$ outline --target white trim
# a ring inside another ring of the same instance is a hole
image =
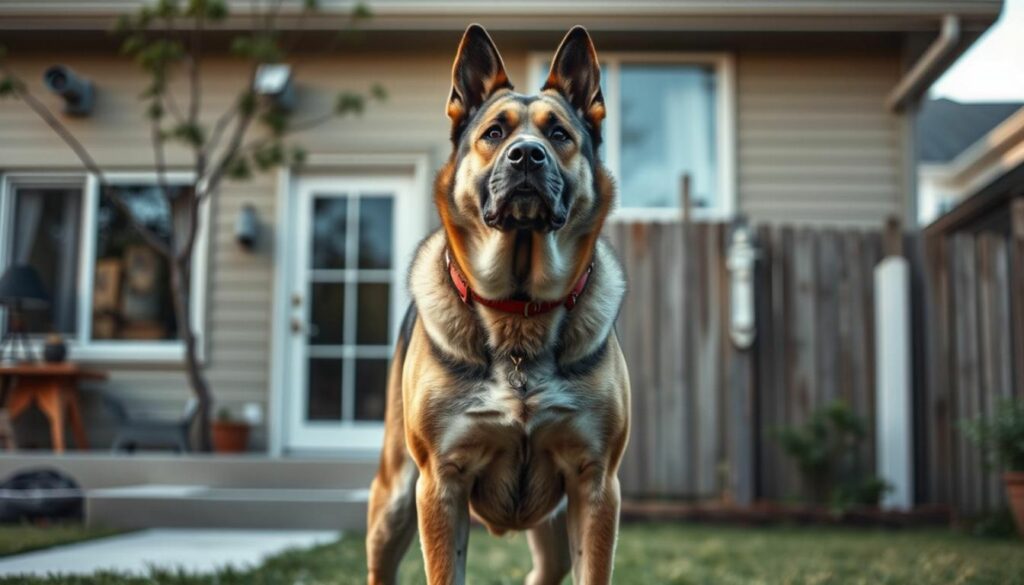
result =
[[[77,290],[77,320],[75,336],[66,340],[70,359],[85,362],[120,363],[181,363],[184,359],[184,344],[180,341],[125,341],[91,340],[91,312],[95,255],[95,216],[99,201],[99,180],[94,174],[79,172],[47,172],[35,171],[8,173],[3,175],[0,181],[0,226],[5,227],[0,233],[9,234],[9,223],[13,221],[13,189],[15,185],[76,186],[82,189],[81,221],[78,247],[79,263]],[[200,209],[200,227],[193,252],[192,273],[192,298],[191,325],[199,337],[199,358],[205,361],[206,351],[205,318],[208,276],[210,199],[204,201]],[[110,185],[156,184],[156,172],[114,172],[106,174]],[[175,185],[193,185],[194,173],[173,171],[166,173],[168,182]],[[0,238],[0,270],[9,264],[9,244],[6,238]],[[41,347],[42,339],[35,342]]]
[[[716,148],[719,197],[715,208],[691,210],[691,217],[704,220],[731,219],[737,211],[736,172],[737,140],[736,115],[736,72],[734,55],[726,52],[630,52],[599,53],[599,60],[607,74],[605,99],[607,114],[605,126],[605,164],[614,177],[619,177],[621,168],[620,148],[621,140],[619,119],[621,111],[620,78],[622,63],[638,63],[710,65],[714,67],[717,82],[716,111]],[[621,207],[612,212],[610,220],[674,221],[682,216],[679,208],[639,208]],[[541,69],[550,59],[550,53],[531,52],[527,60],[528,68],[527,77],[530,91],[538,90],[543,84]]]
[[[945,163],[919,164],[917,168],[919,182],[918,194],[919,220],[926,225],[946,213],[940,210],[940,204],[954,205],[970,197],[1008,172],[1024,163],[1024,106],[962,152],[954,159]]]
[[[298,180],[293,169],[283,167],[278,170],[276,201],[276,236],[274,256],[274,292],[272,307],[268,436],[268,452],[273,458],[308,449],[288,445],[288,421],[293,413],[287,397],[291,388],[290,367],[292,356],[290,325],[292,292],[291,273],[299,238],[295,237],[298,218],[297,199],[294,195]],[[399,170],[407,170],[413,195],[410,200],[420,208],[404,210],[416,217],[431,218],[430,175],[430,156],[426,153],[363,153],[341,154],[311,153],[302,169],[304,175],[355,175],[368,172]],[[380,425],[369,425],[377,430],[349,434],[354,443],[345,446],[345,452],[357,448],[356,443],[363,443],[363,448],[376,452],[381,442]],[[397,274],[402,276],[393,281],[393,289],[406,295],[405,266],[412,258],[398,259]],[[395,322],[391,328],[396,331],[401,323]]]

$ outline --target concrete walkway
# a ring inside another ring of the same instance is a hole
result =
[[[0,559],[0,576],[23,575],[43,576],[49,574],[90,574],[102,569],[137,575],[147,575],[151,568],[180,569],[196,573],[210,573],[226,567],[247,568],[260,564],[268,557],[292,548],[306,548],[332,542],[340,536],[339,532],[324,531],[186,529],[153,529],[62,546]]]

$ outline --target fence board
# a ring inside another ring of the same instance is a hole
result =
[[[874,470],[875,354],[873,270],[883,253],[880,233],[766,226],[755,228],[761,255],[754,277],[757,335],[752,350],[738,351],[729,338],[728,228],[722,224],[668,222],[661,224],[611,223],[606,231],[626,265],[631,286],[617,328],[630,368],[633,393],[631,443],[620,472],[624,494],[631,497],[711,498],[728,491],[740,503],[755,498],[786,499],[803,495],[799,472],[773,439],[776,428],[805,422],[814,409],[840,397],[867,421],[870,431],[860,454],[865,471]],[[959,420],[993,412],[999,397],[1015,392],[1024,397],[1019,362],[1024,341],[1016,332],[1024,322],[1024,203],[1019,238],[1012,230],[907,238],[906,253],[912,263],[915,339],[915,425],[917,496],[923,501],[954,504],[962,513],[974,514],[1002,501],[996,476],[984,471],[979,450],[959,431]]]

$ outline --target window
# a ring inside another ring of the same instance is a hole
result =
[[[312,230],[308,269],[310,306],[307,420],[312,421],[379,421],[384,419],[386,382],[391,330],[391,289],[395,274],[392,255],[394,202],[391,193],[364,192],[318,192],[313,194],[309,220]]]
[[[0,267],[15,263],[31,265],[38,272],[51,299],[49,307],[26,314],[30,332],[39,336],[52,332],[60,333],[67,341],[75,359],[117,360],[121,359],[172,360],[181,358],[182,349],[170,291],[169,262],[142,239],[119,209],[99,195],[99,185],[93,178],[78,176],[12,175],[4,177],[0,199],[0,227],[9,227],[0,231]],[[131,210],[134,217],[169,243],[174,223],[183,220],[192,195],[187,176],[172,176],[173,203],[168,205],[151,175],[113,175],[110,185]],[[194,326],[198,325],[205,279],[204,254],[198,252],[193,267]],[[196,249],[205,250],[205,220]]]
[[[696,217],[727,217],[732,213],[734,198],[733,183],[734,130],[731,123],[734,97],[732,63],[727,55],[631,54],[601,54],[602,88],[607,110],[602,157],[618,184],[620,206],[617,216],[633,218],[678,217],[681,200],[682,177],[687,174],[690,178],[692,210]],[[548,69],[547,55],[532,58],[533,87],[540,87]]]

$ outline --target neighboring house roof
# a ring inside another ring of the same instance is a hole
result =
[[[943,163],[951,161],[978,141],[1023,106],[1022,102],[1006,103],[962,103],[944,98],[926,101],[922,106],[917,123],[917,137],[919,152],[919,163]]]
[[[934,167],[938,172],[930,180],[948,197],[957,204],[952,210],[940,216],[926,228],[926,233],[942,233],[963,226],[1012,197],[1024,195],[1024,107],[1017,107],[1011,114],[949,161]]]

